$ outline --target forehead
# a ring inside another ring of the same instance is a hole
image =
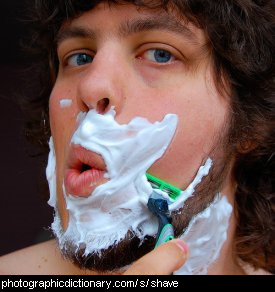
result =
[[[81,36],[95,38],[104,33],[106,37],[116,36],[122,38],[139,32],[143,32],[151,30],[163,30],[169,32],[169,31],[187,39],[187,40],[196,44],[200,44],[205,43],[206,37],[204,32],[193,24],[185,19],[184,16],[179,17],[178,12],[171,10],[166,11],[163,9],[151,9],[137,6],[130,4],[113,4],[111,5],[104,2],[98,5],[93,9],[88,11],[71,21],[64,24],[59,33],[57,38],[57,42],[61,42],[64,38]]]

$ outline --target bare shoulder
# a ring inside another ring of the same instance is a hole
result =
[[[80,270],[73,265],[62,257],[56,244],[54,240],[46,242],[23,249],[9,254],[4,256],[0,257],[0,274],[13,275],[50,275],[79,274],[83,274],[84,272]]]

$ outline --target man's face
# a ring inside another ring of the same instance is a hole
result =
[[[214,84],[213,67],[207,38],[203,31],[192,25],[179,20],[173,15],[168,13],[139,9],[132,5],[117,5],[109,7],[105,3],[100,5],[63,26],[58,37],[58,55],[60,64],[58,76],[50,98],[50,120],[56,155],[57,167],[57,193],[58,207],[63,227],[66,231],[68,223],[68,214],[65,204],[62,187],[68,163],[72,135],[77,128],[77,117],[80,112],[96,109],[102,114],[114,106],[117,114],[115,118],[119,124],[129,123],[134,117],[143,117],[153,122],[162,120],[167,113],[174,113],[180,118],[174,139],[163,157],[151,166],[148,172],[182,189],[189,185],[201,164],[209,157],[216,145],[218,138],[223,135],[224,126],[228,118],[228,101],[218,93]],[[62,107],[59,102],[64,99],[69,99],[73,101],[70,107]]]

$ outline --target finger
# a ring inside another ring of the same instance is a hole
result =
[[[183,241],[179,240],[173,240],[161,245],[157,248],[140,259],[131,266],[123,275],[169,275],[183,266],[186,261],[188,257],[188,247]]]

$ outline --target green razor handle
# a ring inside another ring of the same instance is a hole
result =
[[[160,245],[173,239],[174,239],[174,230],[172,224],[166,224],[162,229],[159,235],[158,234],[158,239],[156,244],[155,247],[156,248]]]

